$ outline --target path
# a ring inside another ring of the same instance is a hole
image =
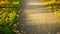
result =
[[[21,25],[19,26],[20,28],[19,27],[20,31],[22,31],[27,32],[24,34],[56,34],[56,32],[60,31],[59,27],[60,27],[59,23],[60,25],[60,18],[56,16],[52,13],[50,9],[49,9],[45,6],[40,3],[39,0],[25,0],[26,2],[23,13],[20,15],[22,15],[21,18]]]

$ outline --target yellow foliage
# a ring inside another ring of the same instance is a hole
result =
[[[59,3],[60,5],[60,0],[41,0],[43,4],[47,6],[47,7],[52,9],[53,10],[55,15],[60,17],[60,7]],[[55,4],[56,4],[56,5],[55,6]],[[58,8],[59,8],[59,9],[58,10]]]
[[[0,1],[0,4],[6,4],[6,1]]]
[[[4,0],[0,1],[0,5],[3,4],[19,4],[20,1],[12,1],[12,2],[7,0],[3,1]]]
[[[60,17],[60,11],[55,11],[54,14],[59,17]]]
[[[42,0],[42,2],[44,5],[56,3],[56,1],[54,0]]]

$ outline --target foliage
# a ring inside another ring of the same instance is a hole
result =
[[[0,0],[0,8],[1,6],[0,11],[0,34],[14,34],[13,30],[15,27],[16,26],[12,26],[18,21],[16,20],[18,11],[18,7],[22,0]]]
[[[22,0],[0,0],[0,7],[17,7],[17,9]]]
[[[49,9],[53,9],[51,10],[56,14],[54,15],[60,16],[60,0],[43,0],[43,2],[42,3],[48,7]]]
[[[13,29],[13,24],[16,22],[17,12],[19,10],[15,8],[1,8],[2,10],[0,10],[0,12],[1,14],[0,14],[0,34],[4,33],[4,34],[13,34],[12,29]],[[1,11],[3,11],[1,12]],[[3,12],[3,13],[2,12]]]
[[[19,1],[22,1],[20,0],[0,0],[0,4],[19,4]]]

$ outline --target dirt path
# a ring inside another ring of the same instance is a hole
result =
[[[27,4],[28,3],[29,3],[29,2],[33,4],[33,2],[38,3],[40,2],[37,0],[33,1],[35,0],[26,0],[26,4],[25,8],[24,9],[23,13],[21,17],[21,22],[22,22],[20,26],[18,27],[21,27],[20,30],[21,31],[27,32],[24,34],[56,34],[56,32],[60,31],[59,27],[57,26],[60,26],[60,25],[57,25],[60,24],[60,18],[56,16],[46,7],[42,5],[38,5],[34,4],[36,5],[32,5],[30,4],[31,5]],[[57,22],[58,24],[56,24]]]

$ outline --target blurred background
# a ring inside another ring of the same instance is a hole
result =
[[[0,0],[0,34],[60,34],[60,0]]]

